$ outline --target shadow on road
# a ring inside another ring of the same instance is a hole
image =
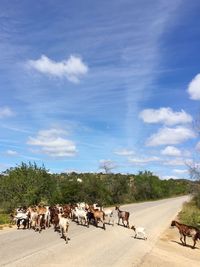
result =
[[[195,249],[199,250],[199,248],[197,247],[193,248],[193,246],[188,244],[184,245],[180,242],[173,240],[171,240],[171,242],[176,243],[184,247],[191,248],[191,249]]]

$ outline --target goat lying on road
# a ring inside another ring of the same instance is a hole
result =
[[[130,228],[135,231],[135,235],[134,238],[143,238],[145,241],[147,238],[147,237],[144,227],[135,227],[134,225]]]

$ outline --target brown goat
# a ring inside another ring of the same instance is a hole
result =
[[[98,222],[101,221],[103,225],[103,229],[106,230],[105,225],[105,214],[104,212],[93,208],[93,206],[90,206],[89,209],[89,211],[93,214],[96,226],[96,227],[98,226]]]
[[[194,243],[193,244],[192,248],[195,248],[196,242],[199,238],[200,241],[200,230],[198,228],[191,226],[183,224],[180,223],[174,220],[171,222],[171,226],[176,226],[178,228],[180,235],[180,240],[183,245],[186,246],[186,236],[190,237],[192,238]],[[184,241],[182,240],[184,237]]]
[[[115,208],[115,210],[119,211],[118,212],[118,226],[121,218],[123,225],[123,226],[129,228],[129,217],[130,213],[126,211],[121,211],[117,205]],[[126,221],[126,226],[124,222]]]

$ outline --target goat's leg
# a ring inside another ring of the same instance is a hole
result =
[[[180,240],[183,245],[185,245],[185,244],[182,239],[183,238],[183,234],[180,234]]]
[[[186,247],[186,235],[184,235],[184,243]]]
[[[137,234],[136,232],[134,238],[137,238]]]
[[[194,235],[193,240],[194,242],[192,247],[194,250],[196,243],[196,237]]]
[[[119,217],[118,220],[118,224],[119,226],[120,219]]]
[[[127,220],[127,228],[131,228],[129,226],[129,220]]]
[[[19,219],[17,219],[17,229],[19,229],[20,228],[20,224],[21,220]]]
[[[106,230],[105,225],[105,220],[103,219],[101,220],[103,224],[103,229]]]

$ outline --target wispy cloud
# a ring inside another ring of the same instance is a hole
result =
[[[164,165],[175,166],[185,166],[187,161],[183,160],[185,159],[179,158],[174,158],[176,159],[168,160],[164,161],[163,163]]]
[[[168,145],[172,145],[179,144],[189,139],[194,138],[195,138],[196,135],[195,134],[191,129],[185,127],[179,126],[175,127],[177,128],[172,128],[164,127],[159,129],[158,132],[149,137],[149,138],[146,143],[147,146],[151,146]]]
[[[174,169],[173,172],[179,174],[187,174],[190,172],[186,169]]]
[[[121,156],[132,156],[135,152],[132,150],[124,148],[125,149],[121,149],[114,151],[115,154]]]
[[[155,156],[152,157],[140,158],[129,158],[129,160],[128,160],[131,164],[136,165],[144,165],[148,163],[154,162],[158,162],[163,160],[159,157]]]
[[[18,152],[13,150],[8,150],[4,153],[9,156],[14,156],[18,155]]]
[[[11,117],[15,115],[15,113],[10,109],[12,108],[6,107],[0,107],[0,120],[2,118]]]
[[[189,94],[191,99],[194,100],[200,100],[200,74],[198,74],[192,79],[193,80],[189,83],[188,88],[187,90]]]
[[[79,82],[80,78],[85,75],[88,71],[88,66],[84,63],[83,62],[81,58],[76,56],[71,55],[68,60],[64,60],[59,62],[54,61],[43,54],[40,59],[34,60],[30,60],[26,63],[29,67],[34,69],[41,73],[60,78],[66,77],[69,81],[76,83]]]
[[[65,131],[61,129],[51,129],[49,130],[45,130],[39,131],[37,136],[35,137],[29,137],[27,144],[34,146],[35,146],[42,148],[40,152],[48,155],[52,157],[72,157],[76,155],[77,151],[76,146],[73,141],[63,138],[63,135],[67,135]]]

